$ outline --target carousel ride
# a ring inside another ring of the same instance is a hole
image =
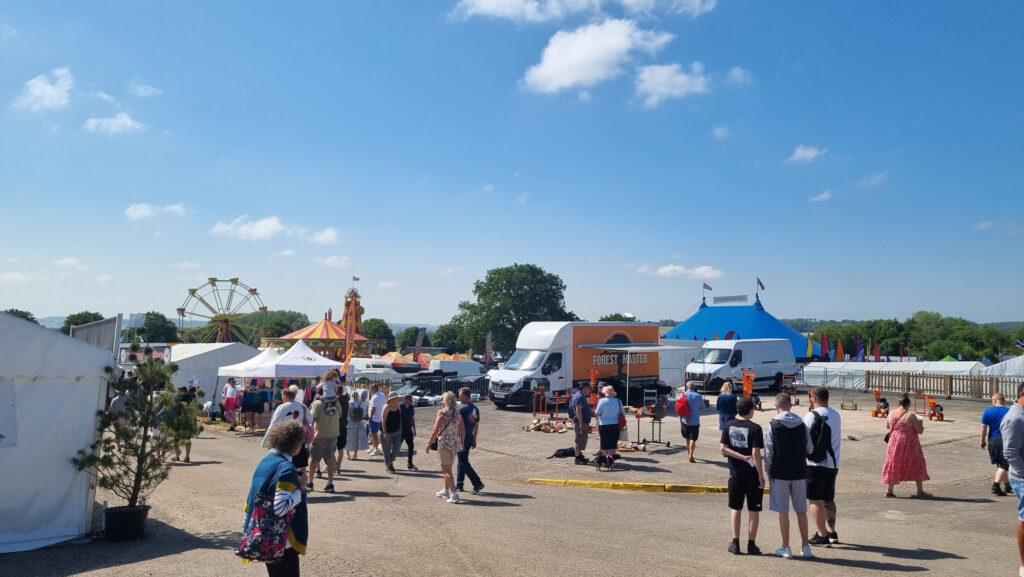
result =
[[[227,279],[210,278],[200,287],[188,289],[188,295],[183,303],[177,310],[179,321],[179,334],[183,341],[204,343],[211,342],[223,343],[238,342],[254,345],[265,332],[263,325],[267,307],[263,304],[257,289],[246,285],[237,278]],[[185,329],[186,321],[206,321],[204,325]]]

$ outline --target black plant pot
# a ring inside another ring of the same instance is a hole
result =
[[[112,507],[105,510],[105,518],[106,535],[108,540],[117,542],[137,540],[143,538],[145,534],[146,522],[150,506],[145,505],[133,507],[127,506]]]

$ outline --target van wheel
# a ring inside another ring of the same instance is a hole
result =
[[[782,373],[777,373],[773,382],[772,391],[777,392],[781,391],[783,381],[783,377]]]

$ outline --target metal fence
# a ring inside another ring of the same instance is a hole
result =
[[[467,386],[472,394],[478,394],[481,398],[485,398],[488,392],[489,380],[488,376],[481,376],[477,378],[435,375],[425,375],[410,378],[406,380],[406,384],[423,390],[428,394],[436,396],[448,391],[458,394],[459,389]]]
[[[1018,386],[1024,381],[1024,375],[982,376],[960,375],[950,375],[865,371],[822,371],[805,371],[804,381],[807,385],[833,388],[869,391],[878,389],[884,392],[909,393],[916,391],[926,394],[948,398],[986,398],[997,392],[1003,393],[1008,399],[1015,399]]]

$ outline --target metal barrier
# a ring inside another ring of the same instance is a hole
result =
[[[488,376],[482,376],[474,379],[464,378],[448,375],[432,375],[414,376],[406,380],[406,385],[413,385],[416,389],[421,389],[427,393],[436,396],[448,391],[458,394],[459,389],[467,386],[472,394],[478,394],[481,399],[487,397],[489,382]]]

